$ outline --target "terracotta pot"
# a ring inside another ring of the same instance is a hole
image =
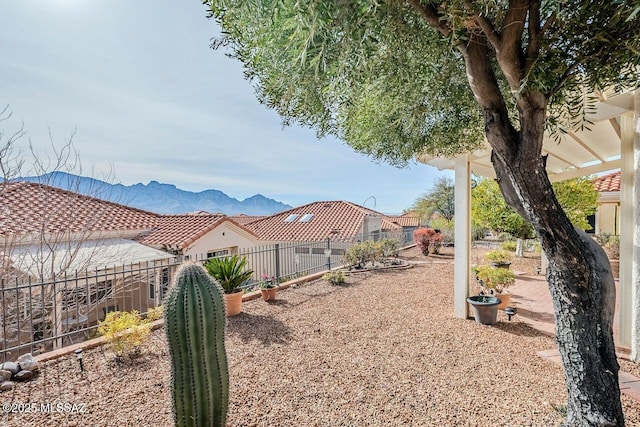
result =
[[[482,324],[491,325],[496,323],[498,306],[501,300],[493,296],[481,296],[472,296],[467,298],[467,302],[470,303],[474,313],[475,322]]]
[[[264,288],[260,289],[261,291],[262,299],[265,301],[271,301],[275,300],[277,292],[278,289],[274,287],[275,288]]]
[[[225,302],[225,308],[227,316],[234,316],[239,314],[242,310],[242,299],[244,292],[240,291],[232,294],[224,294]]]
[[[511,295],[509,294],[496,294],[493,296],[495,296],[502,301],[498,306],[498,310],[503,310],[509,306],[510,304],[511,299]]]

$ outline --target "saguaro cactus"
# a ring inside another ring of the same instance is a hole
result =
[[[185,264],[177,271],[173,288],[169,292],[165,305],[165,324],[172,365],[172,391],[175,426],[224,426],[226,422],[229,383],[227,359],[224,343],[225,309],[222,289],[215,283],[201,266],[194,264]]]

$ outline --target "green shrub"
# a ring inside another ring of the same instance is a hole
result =
[[[340,270],[335,270],[325,273],[322,277],[323,279],[333,285],[341,285],[345,284],[345,280],[346,280],[344,272]]]
[[[344,259],[345,263],[351,267],[360,269],[365,267],[368,262],[373,263],[379,259],[382,253],[380,248],[374,241],[363,241],[365,242],[360,242],[353,245],[345,252]]]
[[[512,240],[508,240],[503,242],[502,242],[500,246],[501,249],[512,252],[515,252],[517,247],[517,242]]]
[[[473,268],[473,272],[483,288],[493,293],[503,294],[504,290],[515,283],[515,275],[513,271],[506,269],[493,267],[485,265],[480,265]]]
[[[511,254],[507,251],[503,249],[496,249],[489,252],[484,256],[489,261],[496,263],[506,263],[511,261]]]
[[[392,257],[397,257],[399,252],[400,243],[398,240],[394,239],[385,238],[377,242],[378,249],[382,256],[387,257],[394,256]]]
[[[160,310],[154,310],[144,319],[137,310],[130,312],[121,312],[117,311],[107,313],[104,321],[99,322],[98,333],[104,337],[117,357],[138,355],[140,346],[145,342],[151,332],[150,322],[159,318]]]
[[[204,265],[205,269],[213,278],[217,280],[224,290],[226,294],[231,294],[240,291],[242,286],[250,280],[253,274],[253,270],[249,269],[245,269],[247,261],[247,258],[241,258],[237,255],[232,255],[234,256],[221,258],[210,258]]]

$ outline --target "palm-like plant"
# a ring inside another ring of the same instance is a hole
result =
[[[218,281],[226,294],[230,294],[238,292],[243,284],[250,280],[253,274],[253,270],[249,269],[245,269],[247,261],[246,258],[240,258],[237,254],[230,257],[220,258],[210,258],[204,265],[208,273]]]

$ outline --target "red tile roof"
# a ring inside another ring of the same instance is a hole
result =
[[[233,220],[239,224],[244,225],[250,222],[265,218],[267,216],[253,216],[241,214],[239,215],[233,215],[228,217]]]
[[[411,214],[404,214],[399,216],[395,215],[388,215],[389,220],[393,223],[405,227],[416,227],[420,226],[420,218]]]
[[[598,192],[613,192],[620,191],[621,185],[621,173],[622,172],[618,171],[613,173],[605,175],[595,178],[593,182],[595,187]]]
[[[203,212],[177,215],[164,215],[160,216],[157,226],[154,230],[136,239],[140,243],[150,246],[157,247],[184,249],[215,228],[225,222],[229,222],[239,227],[247,229],[223,214],[214,214]],[[246,230],[250,233],[253,234],[250,230]]]
[[[0,236],[17,235],[17,236],[44,231],[46,233],[75,233],[106,232],[121,233],[130,232],[135,234],[153,228],[156,224],[159,216],[156,214],[49,186],[36,183],[18,182],[0,184]]]
[[[271,241],[312,241],[330,238],[334,240],[350,240],[358,235],[365,216],[370,215],[385,217],[381,213],[344,201],[320,201],[298,207],[246,224],[246,227],[256,233],[262,240]],[[399,230],[401,227],[388,222],[388,227]]]

